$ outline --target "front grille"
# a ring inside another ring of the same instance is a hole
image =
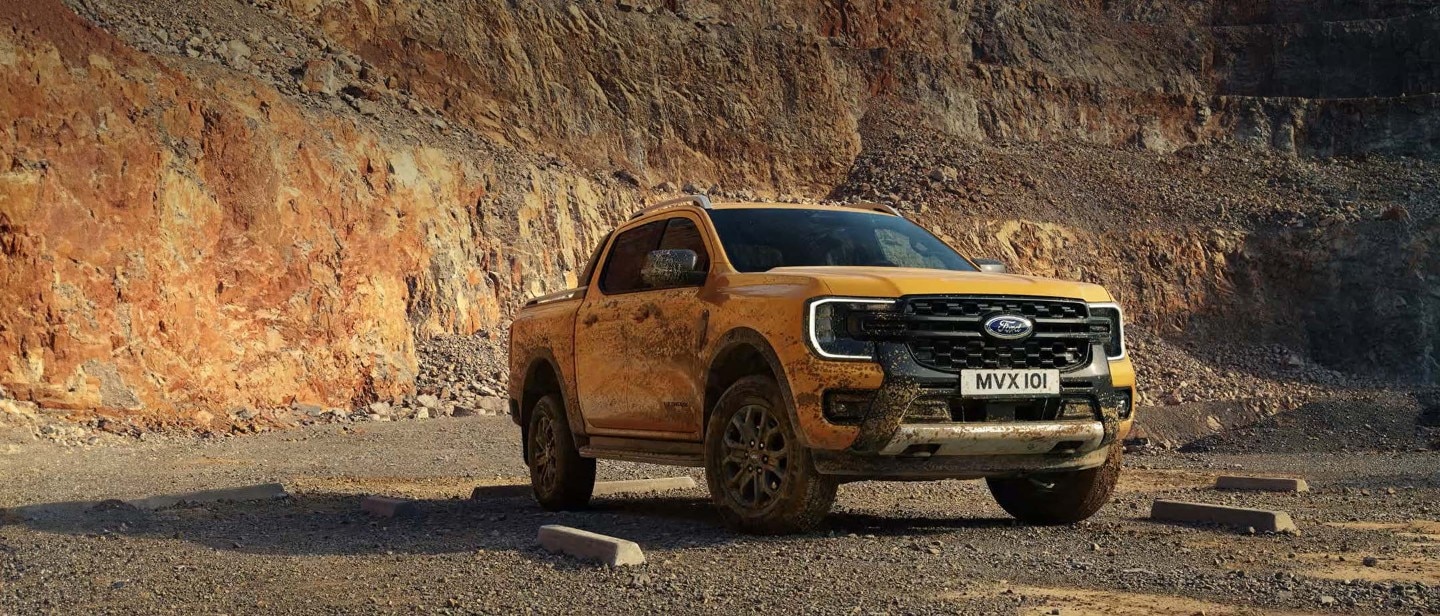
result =
[[[903,298],[896,312],[867,322],[862,326],[866,332],[879,338],[904,341],[918,364],[940,371],[955,372],[964,369],[1046,369],[1073,370],[1088,364],[1091,356],[1092,333],[1087,306],[1083,301],[1053,298],[961,296],[928,296]],[[1010,341],[995,338],[983,332],[983,323],[990,317],[1001,314],[1022,315],[1032,320],[1036,326],[1033,335],[1022,340]]]
[[[998,341],[958,341],[946,339],[920,338],[908,343],[917,363],[939,370],[952,371],[963,369],[1038,369],[1045,368],[1066,369],[1085,365],[1089,359],[1089,340],[1061,340],[1041,342],[1031,341],[1017,344]]]

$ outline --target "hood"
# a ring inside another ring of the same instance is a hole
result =
[[[1092,302],[1111,301],[1111,297],[1103,287],[1093,284],[1021,275],[908,268],[876,267],[823,266],[819,267],[783,267],[770,270],[771,274],[809,277],[829,288],[831,294],[841,296],[872,297],[897,297],[906,295],[941,294],[1005,295],[1074,298]]]

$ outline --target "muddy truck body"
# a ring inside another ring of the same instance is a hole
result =
[[[548,509],[582,508],[590,499],[597,458],[705,468],[710,493],[727,523],[743,532],[803,532],[824,517],[844,481],[985,478],[998,502],[1011,514],[1030,523],[1068,523],[1089,517],[1110,498],[1120,467],[1120,442],[1132,426],[1135,374],[1125,352],[1121,309],[1098,285],[1008,274],[998,261],[967,258],[887,206],[834,206],[750,203],[717,205],[700,195],[659,204],[637,214],[601,241],[575,289],[536,298],[519,310],[510,333],[510,415],[520,427],[536,498]]]

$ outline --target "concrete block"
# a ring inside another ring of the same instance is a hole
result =
[[[599,482],[595,484],[593,495],[597,496],[627,493],[655,492],[696,488],[697,484],[693,477],[686,476],[662,478]]]
[[[415,501],[409,500],[378,496],[368,496],[361,500],[361,509],[372,515],[389,518],[406,517],[413,517],[419,513],[418,507]]]
[[[1308,483],[1303,479],[1268,477],[1221,476],[1216,479],[1215,488],[1223,490],[1265,491],[1274,492],[1309,492]]]
[[[1253,528],[1258,532],[1294,532],[1298,529],[1287,512],[1244,508],[1210,504],[1163,500],[1157,500],[1152,504],[1151,519],[1162,521],[1215,524],[1244,529]]]
[[[539,529],[538,540],[542,547],[552,552],[564,553],[577,558],[594,561],[611,566],[639,565],[645,563],[645,557],[639,546],[635,542],[559,525],[545,525]]]
[[[283,498],[289,496],[281,483],[264,484],[169,495],[162,495],[129,501],[128,504],[141,509],[156,509],[169,507],[182,503],[199,503],[225,501],[250,501]]]

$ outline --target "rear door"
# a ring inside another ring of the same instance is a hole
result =
[[[646,287],[640,272],[650,251],[661,249],[688,249],[697,252],[699,269],[709,272],[711,248],[700,227],[701,222],[688,212],[617,231],[575,321],[577,386],[587,430],[590,434],[677,439],[698,439],[701,432],[703,384],[699,382],[699,353],[709,316],[700,295],[704,284],[657,289]]]

